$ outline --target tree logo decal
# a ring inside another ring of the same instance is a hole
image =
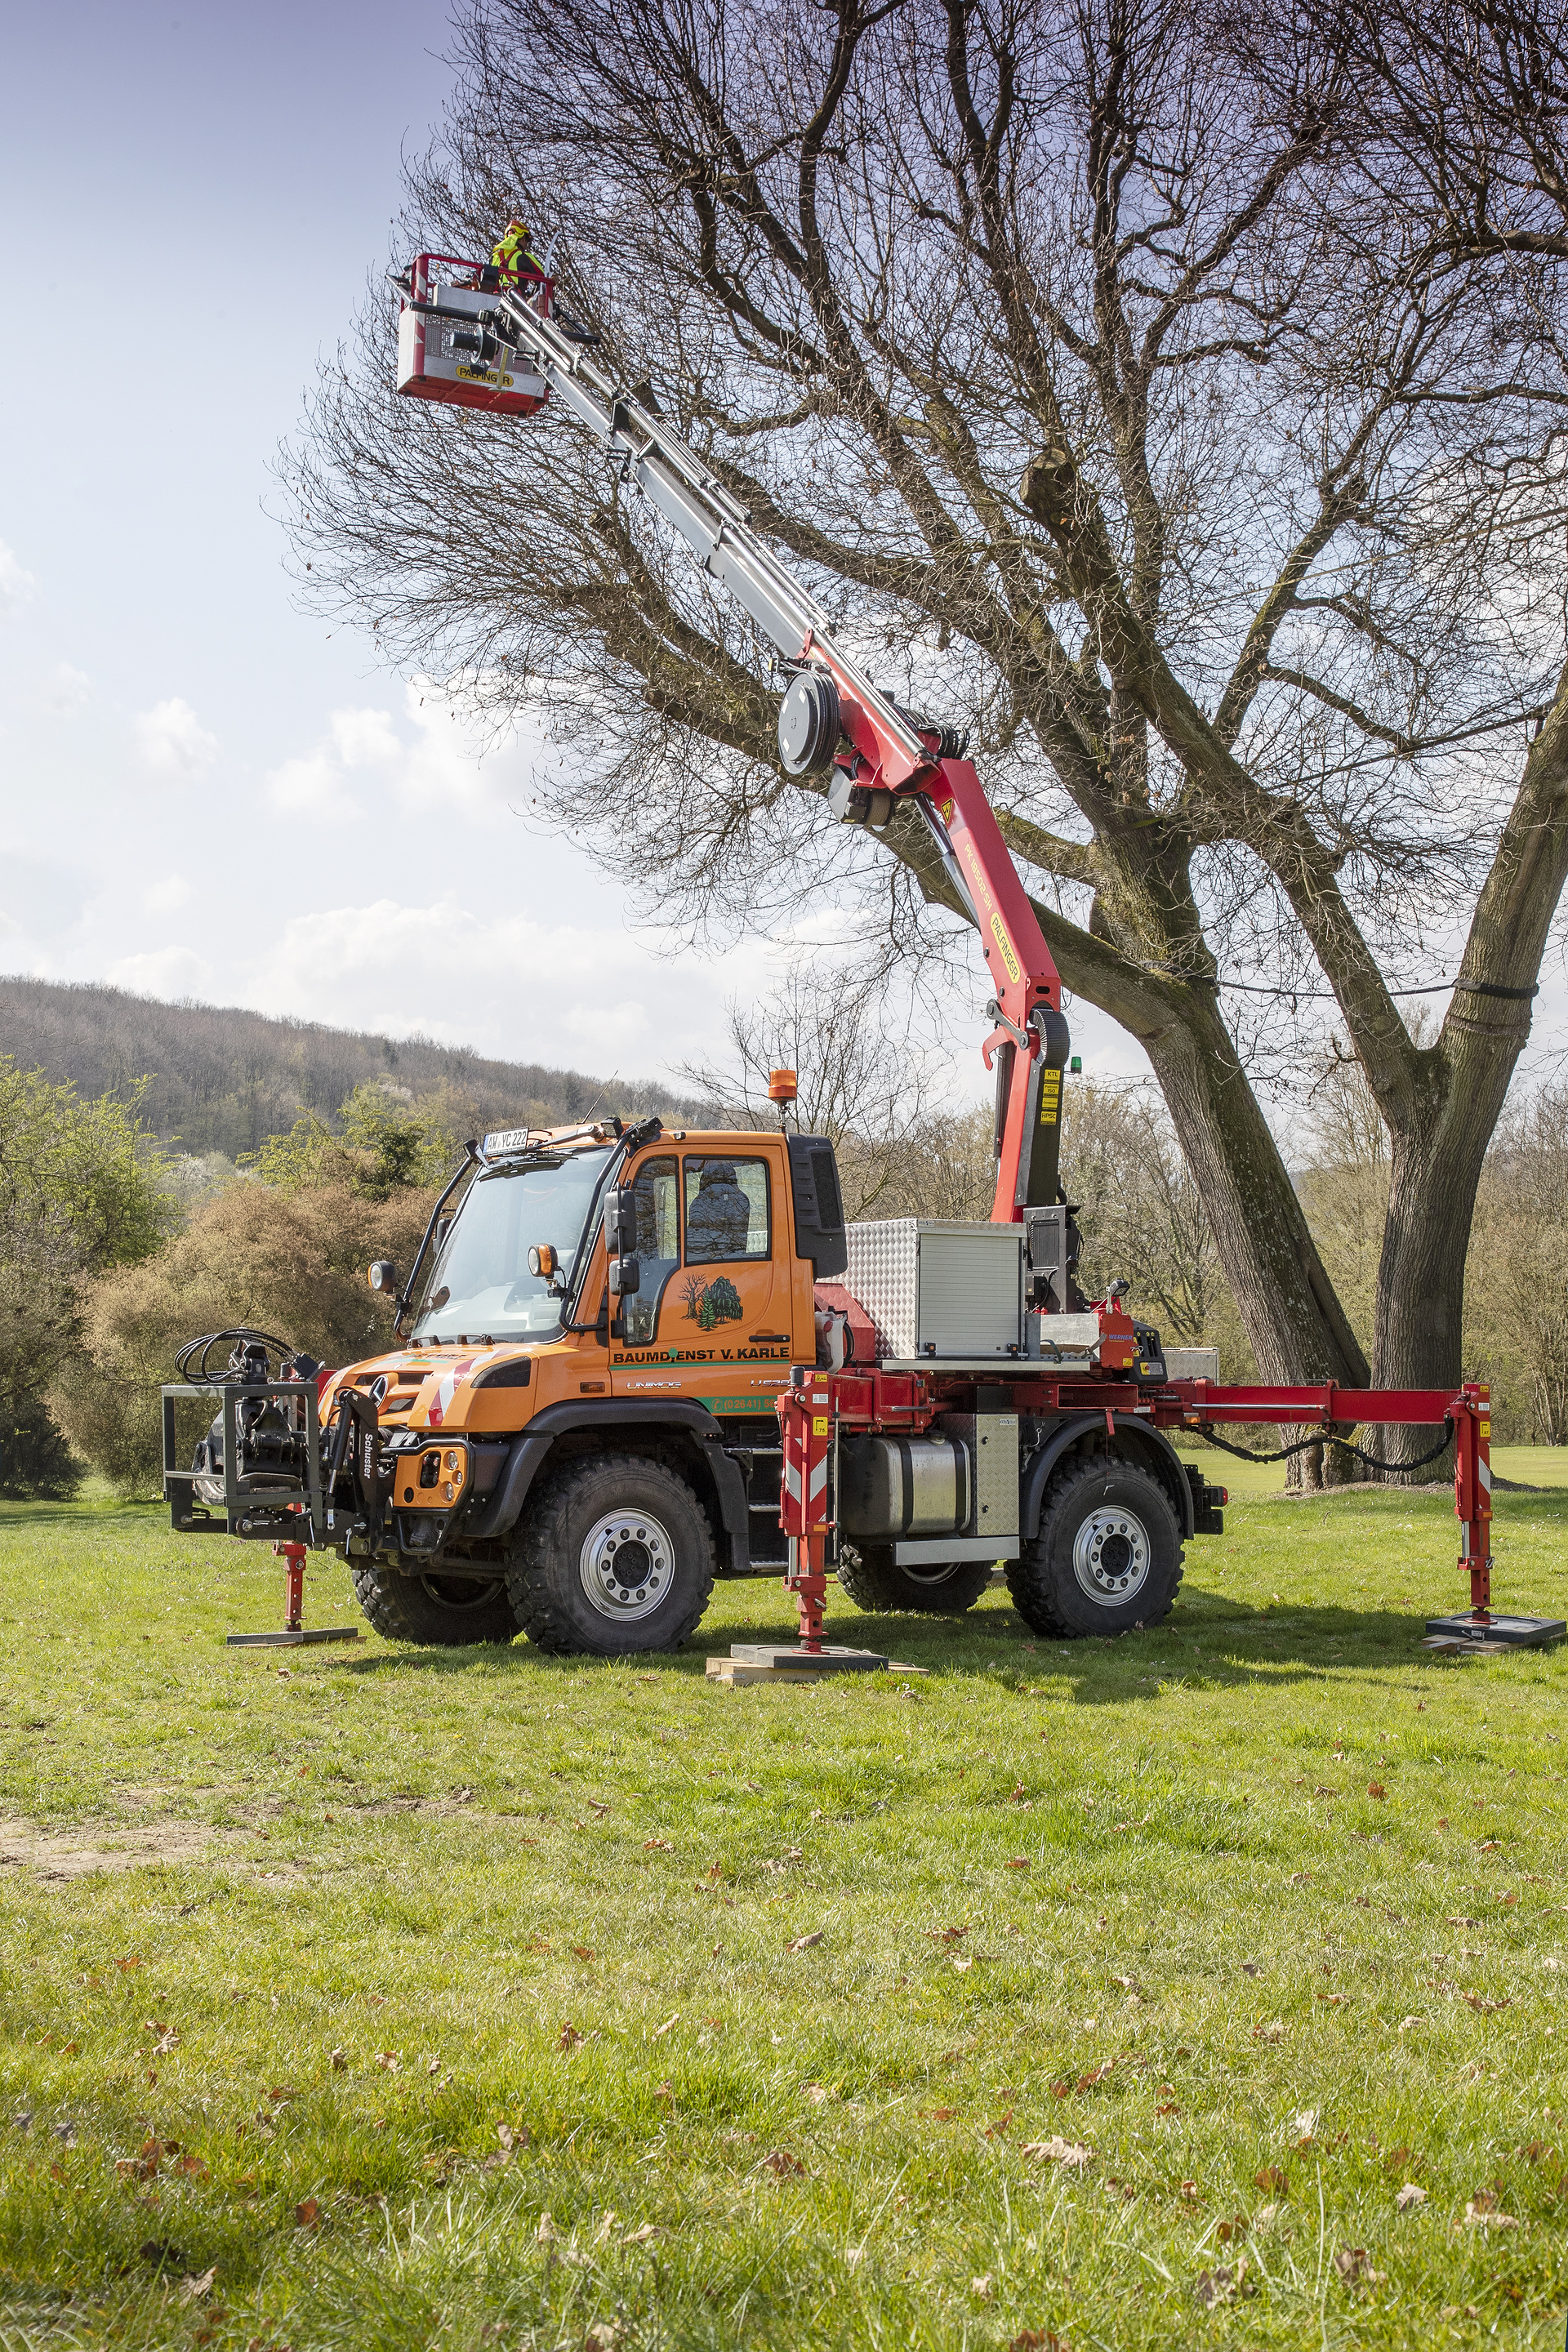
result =
[[[703,1330],[710,1330],[722,1322],[741,1319],[743,1312],[741,1297],[733,1284],[727,1277],[720,1276],[709,1284],[694,1274],[687,1276],[682,1287],[685,1307],[685,1319],[695,1321]]]

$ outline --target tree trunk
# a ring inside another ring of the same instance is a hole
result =
[[[1366,1360],[1328,1278],[1285,1161],[1248,1086],[1219,1013],[1199,1004],[1192,1020],[1143,1040],[1184,1152],[1199,1184],[1224,1271],[1232,1286],[1263,1381],[1283,1383],[1331,1380],[1353,1387],[1366,1381]]]
[[[1415,1058],[1414,1082],[1385,1112],[1393,1140],[1392,1185],[1377,1285],[1373,1359],[1376,1381],[1386,1386],[1457,1387],[1462,1376],[1464,1274],[1481,1168],[1530,1027],[1530,1007],[1548,933],[1568,874],[1568,672],[1559,677],[1553,705],[1527,755],[1522,778],[1476,908],[1458,980],[1436,1045]],[[1386,1459],[1408,1462],[1433,1442],[1421,1429],[1387,1431]],[[1426,1475],[1439,1477],[1452,1454],[1439,1457]]]

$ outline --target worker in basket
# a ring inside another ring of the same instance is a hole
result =
[[[496,273],[498,280],[504,278],[516,285],[524,272],[542,274],[542,266],[531,252],[530,245],[531,232],[527,226],[514,218],[508,223],[506,231],[492,249],[491,269]]]

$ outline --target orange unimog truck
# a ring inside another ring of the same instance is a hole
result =
[[[384,1635],[424,1643],[510,1642],[520,1630],[546,1650],[599,1655],[674,1648],[698,1625],[716,1576],[781,1575],[779,1390],[819,1352],[814,1284],[845,1272],[846,1235],[833,1147],[808,1134],[668,1129],[657,1119],[492,1134],[469,1146],[405,1279],[385,1261],[370,1269],[373,1286],[396,1295],[398,1349],[331,1373],[250,1332],[233,1333],[220,1412],[188,1465],[174,1458],[173,1390],[165,1403],[165,1464],[174,1526],[343,1552],[365,1617]],[[910,1590],[929,1606],[965,1607],[983,1591],[989,1570],[958,1562]]]

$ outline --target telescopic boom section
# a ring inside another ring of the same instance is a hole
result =
[[[915,803],[954,893],[975,922],[993,987],[994,1029],[982,1051],[997,1081],[995,1222],[1018,1222],[1024,1209],[1058,1201],[1060,1091],[1069,1039],[1057,969],[979,779],[958,735],[900,708],[835,641],[826,610],[752,527],[748,511],[677,434],[597,364],[579,334],[534,309],[521,290],[502,287],[482,330],[495,340],[487,360],[510,348],[622,462],[623,471],[685,539],[698,563],[736,598],[796,673],[780,710],[780,755],[791,773],[837,770],[827,799],[841,820],[885,831],[899,800]]]

